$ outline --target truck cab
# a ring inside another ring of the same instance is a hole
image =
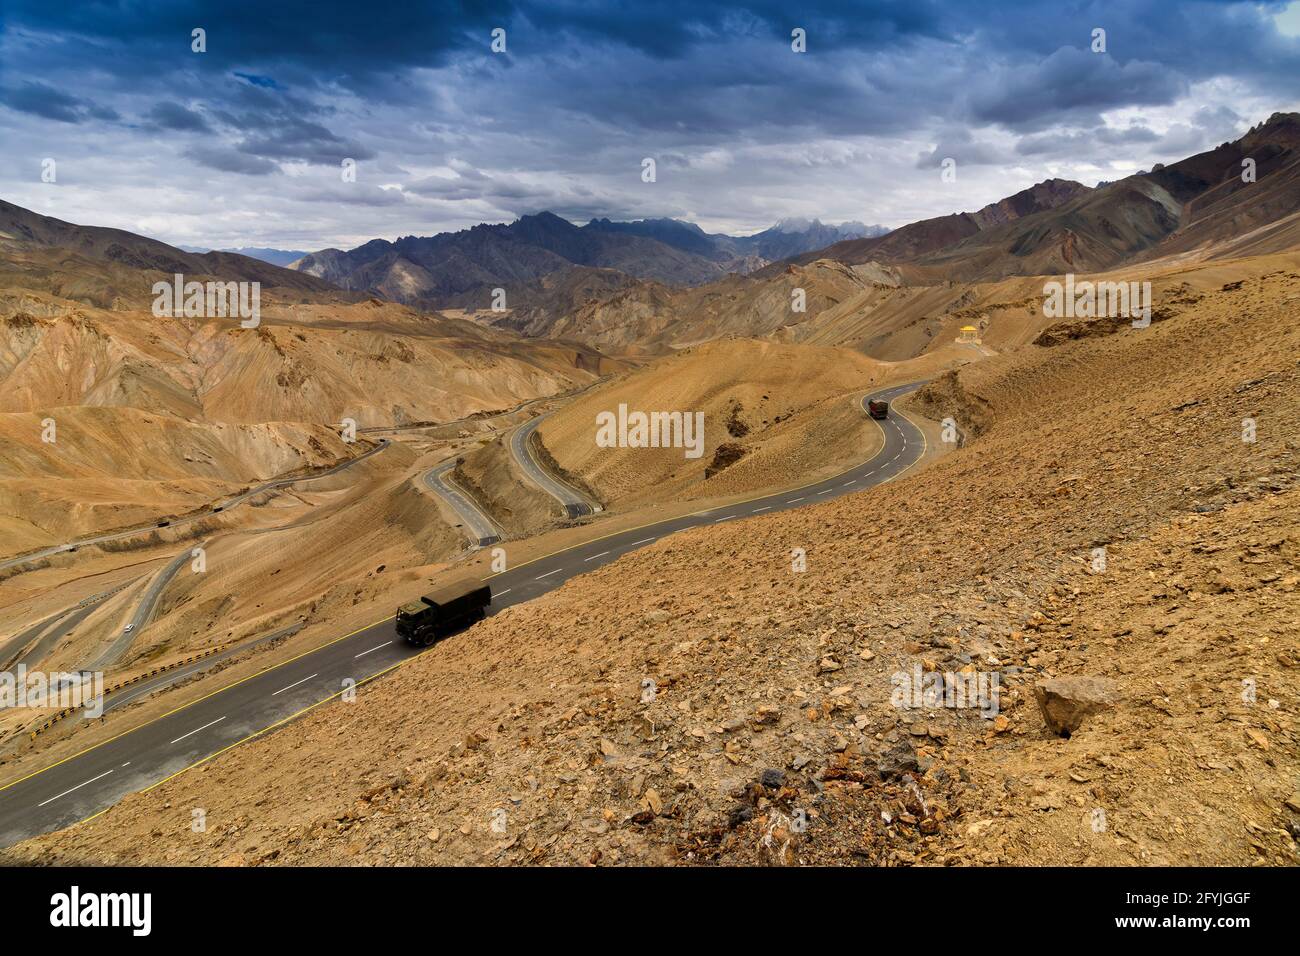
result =
[[[868,400],[868,412],[871,418],[879,420],[883,420],[888,417],[889,403],[883,400]]]

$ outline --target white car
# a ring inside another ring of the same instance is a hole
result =
[[[130,633],[134,628],[134,623],[128,623],[123,630],[124,633]]]

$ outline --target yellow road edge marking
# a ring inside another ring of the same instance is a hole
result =
[[[274,664],[175,708],[139,725],[91,746],[0,787],[1,792],[52,769],[141,729],[255,678],[291,663],[303,657],[333,645],[357,634],[370,629],[391,619],[386,617],[332,640],[302,652],[284,661]]]
[[[276,721],[177,771],[143,789],[132,793],[145,794],[174,778],[283,725],[322,705],[331,702],[346,691],[340,690],[331,695],[281,719]],[[384,669],[357,681],[354,687],[359,687],[397,668],[414,660],[428,651],[424,651],[401,660]],[[98,812],[60,829],[65,829],[88,822],[104,814],[121,802],[117,801]]]
[[[349,633],[304,651],[284,661],[269,666],[246,677],[215,690],[190,702],[183,704],[152,719],[101,742],[35,771],[0,787],[0,793],[38,775],[84,755],[174,714],[191,707],[250,680],[263,675],[308,655],[322,650],[357,634],[389,621],[391,617],[387,616],[370,624],[360,627]],[[579,548],[605,539],[623,534],[641,530],[678,519],[670,518],[657,521],[614,532],[569,546],[532,559],[505,571],[499,572],[481,580],[487,581],[499,575],[523,568],[559,554]],[[817,479],[802,485],[774,492],[770,491],[745,499],[732,502],[731,505],[741,505],[777,495],[785,494],[838,478],[844,474],[857,468],[867,465],[882,453],[884,449],[883,443],[881,451],[870,459],[850,466],[837,473],[826,478]],[[177,773],[181,773],[224,752],[229,749],[242,743],[254,736],[260,735],[284,722],[292,719],[305,711],[301,711],[294,715],[291,715],[222,750],[210,755],[197,763],[185,768]],[[921,461],[929,447],[923,430],[918,427],[905,413],[899,412],[922,436],[923,447],[921,456],[906,469],[898,474],[902,474]],[[417,654],[358,682],[358,686],[420,656]],[[855,404],[861,405],[866,398],[875,392],[865,392],[859,397],[855,392]],[[333,699],[338,693],[331,697],[312,705],[307,710]],[[168,777],[141,792],[146,792],[172,777]],[[885,434],[883,427],[876,422],[877,426],[883,438]],[[99,813],[85,819],[93,819]],[[724,505],[718,507],[728,507]]]
[[[566,552],[616,536],[642,530],[679,519],[677,518],[660,519],[597,537],[563,548],[558,549],[491,575],[480,580],[486,582],[497,576],[517,570]],[[727,507],[742,505],[767,498],[786,494],[839,478],[851,471],[869,464],[883,453],[884,441],[881,448],[871,459],[851,465],[835,474],[800,485],[775,491],[766,491],[749,498],[742,499],[706,510],[711,511]],[[896,387],[891,386],[874,392],[854,393],[855,404],[860,406],[870,395]],[[922,457],[926,452],[925,433],[909,418],[903,416],[921,435],[923,444]],[[874,419],[870,419],[881,432],[882,438],[886,438],[883,427]],[[920,458],[898,475],[902,474],[919,462]],[[691,517],[688,513],[679,517]],[[921,387],[926,383],[922,382],[917,387]]]

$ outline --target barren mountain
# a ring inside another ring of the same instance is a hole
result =
[[[839,241],[886,234],[888,230],[881,226],[867,226],[861,223],[846,223],[836,226],[824,224],[819,220],[784,219],[768,229],[749,236],[732,236],[706,233],[696,224],[671,219],[641,220],[630,222],[612,222],[607,219],[596,219],[587,228],[645,236],[718,262],[729,272],[748,273],[772,261],[823,248]]]
[[[966,444],[918,473],[822,505],[677,533],[442,643],[345,703],[335,702],[67,830],[14,847],[10,859],[46,863],[223,863],[234,865],[431,863],[700,864],[1293,864],[1297,759],[1295,622],[1300,583],[1295,419],[1300,410],[1293,304],[1300,295],[1300,259],[1294,254],[1182,270],[1191,290],[1146,330],[1090,319],[1073,335],[1023,345],[934,382],[917,407],[960,421]],[[1002,679],[996,714],[958,706],[912,707],[897,698],[899,675],[996,672]],[[1051,731],[1034,697],[1040,683],[1108,681],[1113,694],[1065,737]],[[198,839],[187,826],[191,807],[206,808],[208,831]],[[807,571],[791,571],[790,548],[806,549]],[[1243,441],[1244,418],[1258,423],[1254,441]]]
[[[292,421],[336,424],[349,417],[362,426],[455,419],[479,411],[499,409],[590,381],[613,366],[590,348],[551,341],[532,343],[467,322],[425,316],[399,304],[379,303],[269,307],[257,329],[241,329],[236,320],[157,318],[148,313],[85,308],[73,302],[11,291],[0,303],[0,327],[4,334],[0,360],[0,411],[38,411],[66,405],[123,405],[187,418],[239,422]]]
[[[142,524],[202,507],[260,481],[332,465],[360,452],[342,441],[336,430],[324,426],[285,423],[233,425],[198,423],[135,408],[67,407],[39,412],[0,414],[0,440],[6,452],[0,460],[0,557],[7,557],[99,532]],[[49,421],[54,425],[53,441],[47,441]]]
[[[182,247],[190,251],[217,251],[231,253],[261,260],[278,266],[287,267],[293,262],[309,254],[306,250],[287,250],[264,247],[241,247],[217,250],[205,249],[190,250],[189,247]]]
[[[763,276],[733,275],[721,281],[692,289],[676,290],[654,282],[635,282],[569,300],[576,306],[565,309],[524,307],[492,323],[528,336],[557,337],[586,342],[613,354],[656,352],[730,335],[753,337],[782,333],[800,339],[805,323],[814,322],[825,310],[869,291],[896,287],[901,280],[897,271],[872,264],[850,266],[831,260],[820,260],[804,266],[790,266]],[[796,290],[802,290],[802,311],[795,311]]]
[[[481,225],[458,233],[444,233],[431,237],[403,237],[394,242],[376,239],[348,252],[333,249],[311,254],[293,264],[295,270],[324,278],[344,288],[379,294],[397,301],[437,308],[463,306],[485,308],[492,304],[492,289],[505,288],[507,307],[523,287],[543,277],[578,266],[616,269],[632,276],[694,285],[722,275],[721,267],[713,261],[644,236],[577,226],[548,212],[524,217],[508,225]]]
[[[1239,139],[1187,159],[1090,190],[1075,183],[1050,180],[975,213],[939,218],[906,226],[882,238],[840,244],[817,254],[851,263],[868,261],[911,262],[931,277],[976,281],[1015,275],[1045,275],[1106,270],[1129,263],[1194,252],[1201,257],[1278,251],[1294,244],[1295,214],[1300,211],[1300,114],[1280,112]],[[1248,164],[1253,164],[1253,181],[1242,179]]]
[[[913,260],[953,245],[981,232],[1037,213],[1054,209],[1089,193],[1089,188],[1075,181],[1050,179],[971,213],[959,213],[912,223],[879,237],[846,241],[793,258],[796,263],[806,263],[818,258],[829,258],[852,264],[874,261],[897,262]],[[769,268],[769,274],[781,268],[778,264]]]
[[[117,229],[77,225],[33,212],[0,199],[0,265],[16,255],[31,254],[23,246],[56,247],[45,259],[46,268],[74,276],[84,272],[81,262],[85,260],[139,271],[138,277],[144,281],[143,290],[133,294],[143,300],[154,281],[180,273],[191,279],[213,278],[228,281],[260,282],[268,290],[327,295],[337,291],[331,286],[309,275],[295,272],[249,256],[226,252],[192,253],[153,239]],[[32,285],[30,265],[24,263],[21,270],[26,286],[56,290],[45,285]],[[138,278],[131,273],[118,273],[119,277]]]
[[[549,212],[526,216],[508,225],[480,225],[468,230],[429,237],[403,237],[394,242],[376,239],[348,252],[330,248],[304,257],[290,266],[340,286],[430,308],[488,308],[495,288],[505,289],[507,308],[526,307],[553,320],[560,305],[547,296],[548,287],[572,284],[571,271],[616,270],[627,281],[642,279],[674,286],[695,286],[734,273],[750,272],[776,257],[825,245],[847,235],[865,234],[869,228],[856,223],[832,228],[819,222],[786,222],[750,237],[708,234],[694,224],[670,219],[617,222],[596,218],[581,228]]]

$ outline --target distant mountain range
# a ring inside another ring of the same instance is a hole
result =
[[[121,230],[75,225],[0,201],[0,279],[104,307],[141,300],[158,272],[259,281],[282,300],[344,302],[377,296],[427,309],[489,308],[494,288],[506,289],[508,315],[475,317],[532,336],[566,335],[591,342],[632,342],[618,329],[687,323],[702,315],[699,334],[682,325],[673,336],[684,341],[706,340],[724,310],[727,334],[745,334],[746,296],[764,297],[798,269],[823,260],[838,268],[822,271],[845,288],[883,282],[908,286],[990,281],[1010,276],[1097,272],[1165,257],[1201,259],[1262,254],[1300,246],[1300,113],[1278,113],[1237,139],[1194,156],[1094,188],[1070,180],[1050,179],[977,210],[918,221],[889,232],[855,223],[837,226],[791,219],[750,237],[710,234],[691,223],[667,218],[622,222],[598,218],[581,227],[545,211],[505,225],[481,225],[459,232],[370,242],[349,251],[330,249],[301,256],[288,269],[239,252],[191,252]],[[826,300],[843,299],[839,286]]]
[[[333,301],[355,298],[310,275],[289,270],[262,260],[230,252],[193,252],[123,230],[70,223],[0,200],[0,280],[12,279],[14,285],[43,290],[71,299],[107,308],[134,306],[152,299],[152,282],[176,274],[260,283],[265,290],[287,298],[320,297]]]
[[[214,251],[226,252],[250,257],[282,267],[286,266],[308,254],[306,251],[284,250],[274,248],[258,247],[248,247],[228,248],[217,250],[201,247],[179,246],[183,250],[190,252],[203,253]]]
[[[880,236],[890,232],[886,227],[878,225],[868,226],[858,222],[847,222],[837,226],[824,224],[818,219],[789,218],[780,221],[769,229],[750,236],[735,236],[705,233],[697,224],[675,219],[657,219],[617,222],[606,219],[593,220],[584,228],[647,237],[726,265],[741,265],[761,259],[769,262],[821,248],[842,240]],[[726,271],[749,271],[741,267]]]
[[[850,238],[884,234],[884,227],[850,223],[832,227],[817,221],[787,220],[756,235],[739,237],[707,233],[695,224],[673,219],[651,219],[626,222],[596,219],[580,227],[551,212],[525,216],[507,225],[479,225],[467,230],[428,237],[404,237],[392,242],[378,238],[351,250],[328,249],[302,257],[290,267],[345,288],[426,307],[488,306],[493,288],[506,288],[508,299],[527,299],[540,279],[577,268],[612,269],[634,279],[652,280],[674,286],[695,286],[721,278],[730,273],[749,273],[775,260]]]
[[[550,286],[543,294],[488,322],[523,334],[578,341],[619,352],[670,348],[726,336],[787,335],[798,341],[837,341],[878,308],[895,317],[906,314],[909,288],[934,289],[936,310],[949,289],[1011,277],[1093,273],[1165,259],[1177,263],[1267,254],[1300,247],[1300,114],[1279,112],[1232,143],[1095,188],[1068,180],[1050,179],[980,209],[917,221],[880,236],[844,240],[694,289],[623,277],[603,285],[593,275]],[[804,289],[808,310],[797,316],[789,308],[791,288]],[[822,316],[837,327],[828,330],[820,324]],[[968,289],[953,296],[956,301],[974,293]],[[896,297],[888,290],[901,286],[905,294]],[[886,320],[875,314],[874,329]],[[1256,175],[1242,179],[1247,167]]]
[[[915,222],[876,238],[854,239],[791,258],[796,265],[827,257],[849,265],[873,262],[910,265],[909,276],[922,281],[944,278],[962,281],[985,281],[1013,275],[1047,275],[1108,270],[1123,264],[1199,250],[1219,256],[1256,254],[1289,247],[1300,239],[1300,113],[1277,113],[1238,139],[1194,156],[1092,188],[1068,180],[1050,179],[973,213],[962,213]],[[1255,178],[1242,178],[1247,160]]]

